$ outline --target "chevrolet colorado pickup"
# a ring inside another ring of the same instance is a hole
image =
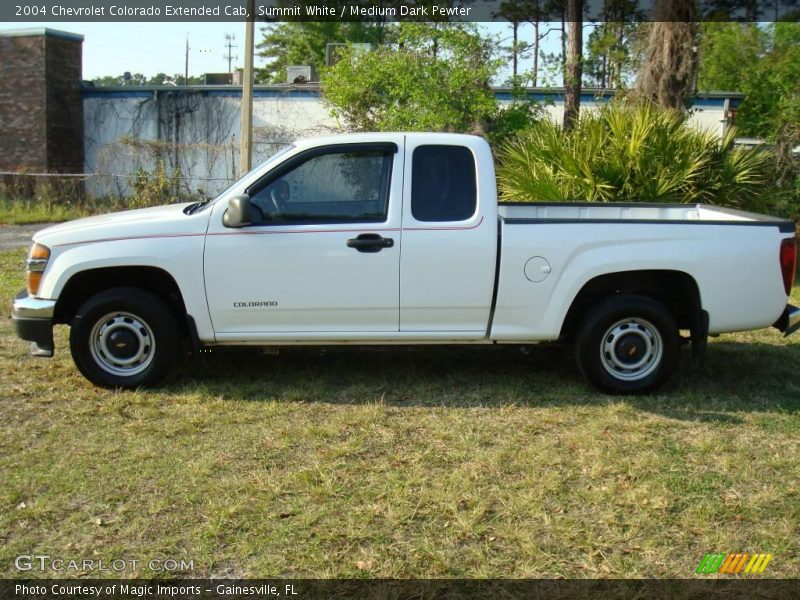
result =
[[[212,345],[385,344],[525,344],[556,340],[574,343],[578,369],[596,387],[610,393],[652,391],[676,369],[681,341],[691,341],[693,353],[703,354],[708,335],[773,326],[788,335],[800,327],[800,310],[787,304],[796,268],[795,226],[790,221],[707,205],[552,203],[498,203],[492,153],[483,138],[453,134],[383,133],[347,135],[298,141],[259,166],[210,202],[165,206],[86,218],[38,231],[27,256],[27,288],[13,302],[13,317],[19,337],[30,342],[33,355],[53,356],[53,324],[70,324],[70,351],[79,370],[96,385],[118,387],[150,386],[164,376],[185,339],[196,349]]]

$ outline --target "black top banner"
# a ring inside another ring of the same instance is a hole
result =
[[[568,21],[566,6],[569,0],[224,0],[3,0],[0,4],[0,20],[10,22],[84,22],[89,21],[112,22],[224,21],[233,22],[251,20],[269,22],[298,21],[389,22],[412,21],[521,22],[551,22]],[[680,22],[699,21],[724,21],[763,22],[783,20],[800,21],[800,0],[583,0],[583,22],[664,21]]]

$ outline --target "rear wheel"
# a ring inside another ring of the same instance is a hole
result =
[[[604,300],[589,313],[582,324],[576,343],[576,357],[579,369],[588,380],[599,389],[607,393],[641,393],[655,390],[673,373],[678,363],[680,343],[677,326],[671,314],[663,305],[648,297],[637,295],[619,295]]]
[[[175,315],[163,301],[152,293],[136,288],[119,287],[102,292],[90,297],[79,309],[72,323],[70,334],[70,347],[75,364],[85,377],[99,386],[130,388],[153,385],[162,379],[167,372],[179,347],[179,332]]]

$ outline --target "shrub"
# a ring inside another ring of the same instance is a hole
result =
[[[543,104],[529,97],[526,91],[519,81],[513,81],[511,102],[504,105],[497,104],[493,113],[487,120],[486,137],[493,148],[499,147],[514,137],[520,132],[530,128],[540,121],[547,118]]]
[[[141,167],[137,170],[135,179],[133,183],[133,193],[129,200],[130,207],[139,208],[155,206],[179,201],[178,188],[178,182],[181,176],[180,170],[176,169],[172,174],[168,174],[163,160],[158,160],[155,169],[150,172]]]
[[[491,57],[492,47],[473,24],[413,23],[403,22],[397,30],[399,44],[382,46],[371,52],[357,52],[354,48],[341,52],[337,64],[323,72],[322,87],[323,96],[333,115],[343,126],[352,131],[443,131],[456,132],[479,131],[496,110],[496,103],[489,84],[500,63]]]
[[[573,200],[604,202],[614,201],[690,203],[704,202],[759,211],[769,210],[774,204],[774,160],[769,151],[733,147],[735,133],[731,129],[722,139],[710,132],[697,130],[688,124],[682,112],[660,109],[650,104],[631,104],[618,101],[593,112],[584,111],[573,130],[566,132],[549,120],[541,121],[502,145],[499,152],[498,185],[504,200],[568,201]]]

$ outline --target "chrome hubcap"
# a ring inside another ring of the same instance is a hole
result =
[[[105,315],[96,322],[92,330],[90,340],[90,352],[97,365],[108,373],[120,376],[132,376],[142,372],[150,365],[154,357],[155,341],[151,328],[144,320],[137,316],[126,312],[116,312]]]
[[[662,337],[657,328],[647,320],[636,317],[621,320],[611,326],[606,332],[602,339],[600,346],[600,358],[604,369],[615,378],[627,381],[635,381],[645,378],[657,369],[661,361],[663,353],[663,342]]]

